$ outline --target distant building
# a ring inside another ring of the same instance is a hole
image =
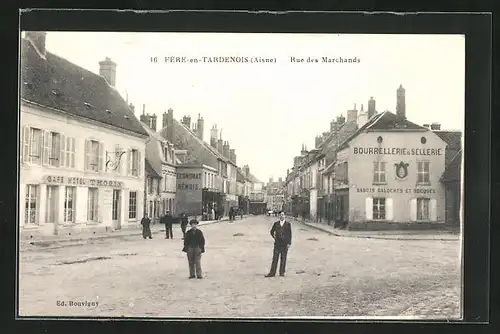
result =
[[[100,63],[100,76],[47,51],[45,47],[45,32],[26,32],[26,37],[21,42],[21,58],[20,99],[21,103],[20,184],[20,224],[21,232],[66,235],[83,229],[114,230],[130,225],[136,226],[143,214],[145,145],[148,135],[136,118],[130,107],[115,88],[116,65],[109,57]]]
[[[236,190],[237,167],[235,151],[230,149],[229,144],[223,142],[221,138],[217,141],[217,146],[210,145],[203,140],[203,119],[199,116],[196,127],[191,127],[191,120],[190,116],[184,116],[181,122],[174,119],[172,109],[163,115],[162,129],[158,132],[175,146],[176,152],[183,151],[183,155],[175,153],[179,156],[180,163],[177,167],[178,180],[177,185],[177,212],[189,211],[190,215],[201,215],[203,211],[213,208],[223,211],[227,216],[230,207],[238,205]],[[179,187],[184,187],[185,182],[179,176],[180,170],[185,167],[191,169],[196,167],[197,172],[185,172],[207,175],[206,187],[197,190],[187,189],[191,191],[198,191],[199,194],[182,197]],[[190,203],[185,201],[195,201]]]
[[[176,195],[176,166],[179,161],[172,144],[156,132],[156,115],[150,115],[145,113],[145,105],[143,105],[143,112],[140,116],[141,123],[150,137],[146,144],[146,168],[145,203],[144,201],[145,212],[156,221],[168,211],[172,214],[176,213],[176,205],[175,201]]]

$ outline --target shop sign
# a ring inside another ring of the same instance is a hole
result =
[[[358,155],[400,155],[404,156],[406,155],[419,156],[439,156],[443,154],[443,149],[439,148],[391,148],[369,147],[353,147],[353,154]]]
[[[177,190],[200,190],[200,188],[199,184],[193,184],[177,183]]]
[[[201,173],[177,173],[177,178],[180,179],[201,179]]]
[[[401,194],[405,193],[406,194],[435,194],[436,190],[433,188],[394,188],[374,187],[370,187],[366,188],[357,188],[356,191],[358,193],[369,193],[376,194],[374,193],[383,194],[390,194],[394,193]]]
[[[76,186],[99,187],[119,188],[123,188],[123,182],[120,181],[106,180],[87,178],[76,177],[56,176],[51,176],[49,175],[44,177],[44,181],[49,184],[71,185]]]

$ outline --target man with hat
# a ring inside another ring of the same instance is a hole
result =
[[[192,229],[186,232],[184,240],[184,246],[182,251],[187,253],[187,255],[189,266],[189,279],[195,278],[201,279],[203,278],[201,266],[201,254],[205,252],[205,240],[202,231],[197,228],[198,222],[196,219],[192,219],[189,223]]]

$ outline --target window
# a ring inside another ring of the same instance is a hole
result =
[[[75,199],[74,201],[76,189],[75,187],[65,187],[65,191],[64,210],[64,222],[67,223],[74,223],[75,221],[74,213],[75,205]]]
[[[426,161],[421,161],[417,162],[417,183],[422,184],[426,184],[430,183],[429,173],[430,167],[430,162]]]
[[[160,179],[156,179],[155,182],[156,193],[159,195],[160,193],[160,184],[161,180]]]
[[[374,172],[373,183],[386,183],[386,162],[374,162]]]
[[[43,140],[42,135],[42,130],[35,128],[30,128],[29,133],[29,159],[28,161],[35,164],[39,164],[43,161],[41,160],[42,154],[42,144]]]
[[[100,152],[101,150],[99,142],[98,142],[94,140],[91,140],[86,142],[86,170],[98,172],[99,170],[100,156]]]
[[[37,224],[38,222],[37,216],[37,212],[38,204],[37,206],[38,194],[38,185],[26,185],[25,206],[25,224]]]
[[[153,194],[153,180],[150,176],[149,178],[148,176],[147,181],[148,194]]]
[[[386,218],[386,199],[384,198],[373,198],[373,219],[376,220],[385,220]]]
[[[132,190],[129,194],[129,219],[136,219],[137,217],[137,192],[133,191],[132,193]]]
[[[209,187],[209,181],[207,177],[208,176],[207,172],[204,172],[204,187],[207,188]]]
[[[88,191],[89,191],[88,198],[88,206],[87,219],[88,221],[97,222],[98,220],[98,189],[96,188],[89,188]]]
[[[49,148],[48,153],[48,164],[56,167],[60,166],[60,159],[61,141],[60,143],[61,138],[60,134],[55,132],[49,132],[48,135],[48,143],[47,143]]]
[[[139,174],[139,151],[135,149],[132,149],[131,152],[131,174],[134,176],[138,176]]]
[[[430,220],[430,199],[426,198],[418,198],[417,201],[417,220],[420,221],[426,221]]]

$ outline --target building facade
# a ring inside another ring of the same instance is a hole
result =
[[[445,186],[439,181],[445,169],[446,142],[430,130],[402,119],[389,112],[385,112],[367,127],[362,127],[355,137],[344,143],[338,151],[335,166],[335,179],[334,186],[337,203],[336,208],[336,221],[339,226],[346,226],[351,229],[362,228],[381,228],[400,227],[405,224],[432,223],[445,222]],[[367,173],[366,166],[372,171]]]
[[[20,217],[19,221],[21,232],[64,235],[87,228],[108,230],[119,229],[131,224],[137,224],[143,214],[144,178],[144,158],[147,135],[127,104],[114,88],[116,65],[109,58],[101,63],[100,76],[67,61],[45,50],[45,32],[27,32],[21,43],[21,94],[20,183]]]

